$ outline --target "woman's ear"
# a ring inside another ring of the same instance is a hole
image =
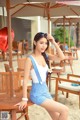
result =
[[[36,45],[36,42],[34,40],[33,44]]]

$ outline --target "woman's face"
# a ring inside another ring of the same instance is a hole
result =
[[[40,52],[42,53],[46,50],[47,46],[47,39],[45,38],[41,38],[39,41],[35,42],[36,48],[35,49]]]

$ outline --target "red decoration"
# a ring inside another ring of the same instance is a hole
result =
[[[0,49],[5,52],[7,51],[8,47],[8,29],[9,28],[5,27],[1,29],[0,32]],[[14,40],[14,31],[12,29],[11,32],[12,40]]]

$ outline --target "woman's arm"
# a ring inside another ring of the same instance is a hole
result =
[[[19,106],[19,109],[22,110],[27,106],[27,100],[28,102],[27,93],[27,86],[29,78],[30,72],[32,65],[30,58],[27,58],[26,62],[24,66],[24,73],[23,86],[23,92],[22,101],[16,104],[15,106]]]
[[[57,54],[54,55],[50,54],[48,55],[50,60],[54,60],[58,59],[63,60],[65,59],[65,57],[62,50],[60,48],[58,44],[56,43],[54,38],[52,38],[54,37],[49,34],[48,35],[48,39],[51,43],[52,44],[55,46]]]
[[[24,73],[23,86],[23,98],[27,98],[27,86],[30,74],[30,72],[32,65],[30,58],[27,58],[26,62],[25,63],[24,69]]]

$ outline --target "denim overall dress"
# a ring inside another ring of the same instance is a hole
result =
[[[35,75],[31,76],[32,78],[32,82],[33,80],[32,84],[32,88],[30,94],[30,98],[32,102],[38,105],[42,104],[46,99],[52,99],[52,97],[49,92],[48,89],[46,82],[46,79],[44,80],[43,81],[40,75],[41,71],[44,76],[46,75],[47,77],[47,74],[46,74],[48,70],[48,66],[47,68],[46,66],[46,70],[41,70],[44,69],[45,69],[45,67],[44,67],[40,69],[38,68],[40,67],[37,62],[33,57],[33,56],[30,55],[29,58],[31,59],[33,66],[33,68],[37,78],[38,82],[36,84],[33,79],[35,78],[33,76]],[[38,67],[37,68],[37,71],[38,73],[37,73],[36,73],[35,69],[36,69],[34,66]],[[36,64],[33,64],[33,60],[35,63]],[[36,74],[38,74],[39,73],[39,75]]]

